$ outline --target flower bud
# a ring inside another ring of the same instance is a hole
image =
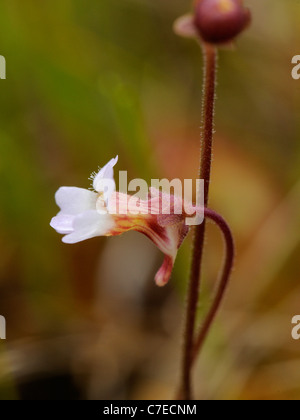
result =
[[[251,18],[250,11],[243,6],[243,0],[197,0],[195,7],[195,25],[202,39],[206,42],[220,44],[230,42],[246,28],[250,22]]]

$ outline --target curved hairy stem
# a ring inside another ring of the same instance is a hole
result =
[[[222,216],[211,210],[207,209],[205,211],[205,216],[209,218],[215,222],[222,232],[225,241],[226,249],[225,261],[224,266],[222,270],[220,282],[214,300],[210,309],[201,327],[193,348],[192,359],[192,365],[196,360],[202,348],[206,338],[208,334],[218,311],[228,285],[234,261],[234,242],[232,234],[230,229],[227,223]]]

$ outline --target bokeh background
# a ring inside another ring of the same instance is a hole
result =
[[[138,233],[110,239],[98,238],[72,246],[62,245],[59,236],[49,226],[49,220],[58,212],[53,195],[60,185],[89,186],[89,174],[119,153],[118,170],[128,170],[130,178],[196,178],[199,157],[202,63],[201,53],[196,43],[178,37],[172,33],[173,20],[190,9],[190,0],[51,0],[2,0],[0,10],[0,53],[7,59],[7,80],[0,80],[0,314],[7,318],[7,341],[0,340],[0,399],[172,399],[179,375],[182,323],[191,247],[190,237],[179,253],[171,283],[164,290],[154,286],[153,277],[163,257],[148,240]],[[248,0],[253,14],[253,25],[238,41],[234,50],[220,51],[211,205],[230,222],[236,238],[237,258],[229,292],[195,371],[194,377],[198,399],[298,399],[300,395],[300,343],[291,339],[291,318],[300,313],[300,217],[300,144],[299,139],[300,83],[291,78],[291,58],[300,52],[300,2],[295,0]],[[199,321],[208,306],[222,259],[222,241],[215,227],[209,224]]]

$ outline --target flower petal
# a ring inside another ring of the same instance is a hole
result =
[[[173,266],[178,250],[189,231],[189,227],[185,223],[185,215],[163,215],[154,211],[154,214],[138,213],[130,206],[130,196],[120,193],[114,193],[111,199],[111,204],[114,204],[116,209],[122,209],[122,214],[118,213],[111,216],[115,219],[115,225],[108,235],[115,236],[131,230],[135,230],[147,236],[165,255],[165,260],[162,266],[158,272],[155,279],[158,286],[164,286],[170,278]],[[140,200],[138,208],[148,208],[156,210],[161,206],[156,201],[160,194],[154,192],[147,201]],[[169,200],[174,201],[174,199],[171,195]],[[154,206],[152,205],[155,199]]]
[[[90,210],[76,216],[73,221],[73,232],[63,238],[62,241],[65,243],[72,244],[76,243],[98,236],[103,236],[108,234],[110,230],[114,228],[114,222],[112,217],[108,214],[100,214],[95,210]]]
[[[114,172],[113,167],[117,164],[118,160],[118,155],[117,157],[110,160],[98,173],[94,178],[93,181],[93,187],[96,191],[100,193],[104,193],[104,198],[106,202],[108,201],[110,196],[115,190]],[[106,182],[109,181],[111,182]]]
[[[195,25],[195,19],[193,15],[189,14],[188,14],[178,18],[175,22],[173,28],[175,33],[180,36],[187,38],[198,38],[199,36],[197,29]]]
[[[73,215],[66,215],[61,212],[55,217],[53,217],[50,223],[50,226],[55,229],[58,233],[63,234],[69,234],[73,232],[73,223],[75,216]]]
[[[56,193],[55,197],[57,205],[60,207],[62,212],[68,215],[74,215],[82,213],[88,210],[95,209],[96,206],[97,194],[89,190],[75,187],[61,187]]]

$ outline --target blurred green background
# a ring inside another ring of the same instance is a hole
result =
[[[172,22],[190,9],[190,0],[52,0],[2,0],[0,10],[0,52],[7,60],[7,80],[0,80],[0,313],[7,319],[7,341],[0,340],[0,399],[165,399],[174,397],[174,384],[178,382],[181,344],[182,318],[190,257],[190,237],[179,253],[171,283],[163,291],[154,285],[153,277],[163,258],[152,244],[139,234],[130,234],[117,238],[98,238],[72,246],[63,245],[48,223],[58,210],[53,195],[60,185],[89,186],[89,174],[118,153],[120,158],[117,169],[129,171],[129,177],[154,178],[196,178],[199,158],[202,64],[201,52],[196,43],[178,37],[172,33]],[[300,343],[291,339],[291,318],[300,312],[299,256],[300,246],[300,144],[299,140],[300,83],[291,78],[291,58],[300,52],[300,2],[293,0],[248,0],[253,16],[253,25],[238,41],[234,50],[220,50],[213,175],[210,206],[222,213],[232,226],[237,244],[237,258],[230,290],[194,374],[198,399],[298,399],[300,395]],[[207,309],[222,259],[222,241],[215,227],[209,224],[200,315]]]

